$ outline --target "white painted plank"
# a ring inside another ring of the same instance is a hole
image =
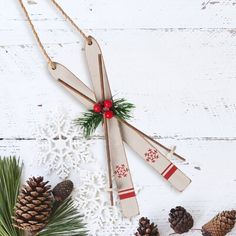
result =
[[[124,97],[136,104],[133,123],[149,134],[163,137],[171,137],[175,139],[201,138],[226,139],[235,139],[236,126],[234,121],[235,113],[235,91],[236,81],[235,77],[236,43],[232,34],[226,31],[216,30],[211,31],[205,30],[180,30],[168,31],[159,30],[148,32],[136,31],[117,31],[113,32],[95,31],[102,46],[112,89],[114,94],[118,93],[117,97]],[[0,96],[1,122],[0,136],[11,137],[15,136],[28,137],[32,136],[31,130],[40,119],[40,115],[47,109],[55,107],[67,107],[77,115],[84,110],[82,106],[59,87],[50,77],[47,71],[45,62],[37,47],[29,45],[21,46],[5,46],[1,48],[0,60],[1,78]],[[90,84],[84,58],[84,52],[81,44],[75,42],[68,44],[51,44],[48,49],[53,58],[67,66],[86,83]]]
[[[143,0],[119,1],[112,1],[106,0],[98,1],[71,0],[67,1],[58,1],[62,6],[79,25],[89,33],[96,29],[137,29],[148,30],[160,28],[230,28],[233,32],[236,25],[235,12],[236,7],[235,2],[229,0],[216,2],[211,1],[204,5],[204,0],[194,0],[190,1],[186,0],[175,1],[171,0],[151,0],[147,1]],[[26,5],[42,38],[44,43],[61,42],[66,41],[71,43],[71,37],[75,38],[71,32],[71,28],[48,0],[34,0],[32,5],[32,1],[25,1]],[[31,38],[27,31],[29,31],[24,15],[17,2],[13,0],[8,1],[0,0],[0,9],[8,9],[0,11],[0,45],[31,43]],[[77,35],[77,40],[81,40]]]
[[[203,141],[185,141],[184,146],[190,157],[187,163],[176,162],[176,164],[186,173],[191,177],[193,181],[190,187],[184,192],[180,194],[169,186],[157,175],[136,155],[128,150],[128,158],[135,186],[141,190],[137,197],[140,204],[141,215],[146,215],[157,222],[162,235],[166,235],[170,230],[167,221],[169,210],[176,205],[183,205],[191,212],[195,220],[195,224],[194,228],[198,228],[212,217],[218,212],[225,209],[230,209],[236,204],[235,197],[236,180],[235,171],[232,167],[232,163],[234,163],[234,159],[232,155],[227,155],[224,153],[236,153],[236,148],[235,141],[217,141],[213,142]],[[26,179],[33,174],[45,175],[50,181],[52,185],[56,184],[59,180],[56,174],[47,175],[45,171],[45,166],[38,166],[37,158],[39,143],[34,140],[28,141],[22,141],[16,142],[14,139],[9,141],[5,140],[0,142],[0,151],[1,155],[11,155],[22,156],[25,162],[24,178]],[[92,146],[92,150],[102,169],[105,168],[105,158],[97,154],[98,150],[104,145],[103,141],[96,140],[96,146]],[[78,174],[73,174],[72,179],[78,188],[81,184],[78,180]],[[182,141],[178,141],[176,145],[183,145]],[[228,235],[236,235],[235,231]],[[200,235],[190,233],[186,235]],[[85,169],[89,167],[84,166]]]

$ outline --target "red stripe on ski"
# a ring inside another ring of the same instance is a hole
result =
[[[171,168],[164,176],[165,179],[167,180],[174,174],[177,169],[177,168],[178,167],[175,166],[171,167]]]
[[[120,190],[119,193],[126,192],[134,189],[135,188],[130,188],[128,189]]]
[[[128,193],[122,194],[119,195],[121,201],[122,200],[129,198],[135,197],[136,195],[134,191]]]
[[[171,162],[164,170],[161,174],[162,176],[172,164]]]

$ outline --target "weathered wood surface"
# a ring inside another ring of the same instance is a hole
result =
[[[148,216],[158,223],[162,235],[167,235],[170,231],[167,221],[169,209],[179,204],[186,206],[194,216],[196,224],[195,229],[199,227],[219,211],[236,207],[236,175],[235,171],[236,159],[236,95],[235,91],[236,85],[236,1],[212,1],[182,0],[178,1],[164,0],[112,1],[70,0],[60,2],[65,9],[86,32],[97,38],[103,50],[107,69],[113,93],[126,98],[136,104],[134,115],[133,124],[166,145],[177,145],[177,151],[188,159],[185,163],[177,162],[183,171],[192,178],[193,182],[184,193],[178,194],[159,178],[132,153],[128,152],[134,183],[142,189],[138,195],[142,215]],[[25,177],[34,174],[44,174],[44,167],[38,165],[37,129],[43,124],[52,122],[54,112],[64,112],[71,120],[85,110],[50,78],[45,61],[38,48],[23,14],[16,0],[0,1],[0,151],[0,155],[14,155],[21,156],[25,163]],[[86,83],[90,84],[85,59],[83,41],[78,33],[74,32],[49,1],[30,0],[25,2],[49,54],[57,61],[67,66]],[[103,134],[100,129],[92,139],[92,154],[103,164]],[[55,174],[51,174],[51,183],[57,182],[59,176]],[[192,232],[186,235],[200,235]],[[236,230],[230,234],[236,235]]]

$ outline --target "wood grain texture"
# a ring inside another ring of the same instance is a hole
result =
[[[165,183],[134,154],[128,149],[128,155],[134,183],[143,188],[138,197],[142,215],[148,216],[158,223],[162,235],[167,235],[170,230],[167,221],[168,210],[178,204],[186,206],[194,216],[196,222],[195,229],[199,227],[219,211],[225,209],[230,209],[236,206],[236,177],[235,170],[236,158],[236,124],[235,120],[236,110],[236,30],[236,1],[231,1],[163,0],[113,1],[71,0],[65,1],[59,0],[63,7],[87,33],[93,35],[101,45],[112,90],[118,97],[125,97],[136,105],[132,124],[166,145],[177,145],[177,151],[188,159],[186,163],[176,163],[193,181],[190,187],[182,194],[178,194]],[[38,153],[35,131],[47,118],[57,110],[65,111],[72,119],[85,110],[74,98],[70,96],[50,78],[45,61],[38,48],[21,10],[16,0],[0,1],[0,144],[0,155],[14,154],[25,159],[25,175],[44,173],[44,168],[39,168],[35,160]],[[85,60],[83,40],[64,20],[48,0],[25,1],[46,48],[53,59],[65,65],[87,84],[91,85]],[[104,134],[100,128],[92,138],[95,144],[92,148],[94,155],[102,156],[104,152],[96,147],[103,145]],[[104,157],[100,164],[105,168]],[[52,182],[59,180],[55,175]],[[192,232],[186,235],[200,235]],[[236,235],[235,231],[228,235]]]

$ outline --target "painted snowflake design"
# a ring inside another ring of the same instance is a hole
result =
[[[61,179],[67,178],[72,170],[80,170],[82,164],[87,163],[94,161],[92,156],[89,150],[90,145],[89,141],[84,138],[82,132],[78,127],[73,124],[72,120],[64,115],[60,114],[53,115],[55,116],[47,118],[47,123],[39,127],[37,131],[37,138],[39,146],[39,164],[44,166],[49,174],[55,172]]]
[[[127,177],[129,170],[126,166],[125,164],[120,164],[122,165],[117,165],[115,171],[114,170],[115,175],[119,176],[118,177],[118,178],[122,178]]]
[[[148,149],[148,150],[145,154],[146,161],[149,162],[155,163],[156,161],[159,157],[156,149]]]

